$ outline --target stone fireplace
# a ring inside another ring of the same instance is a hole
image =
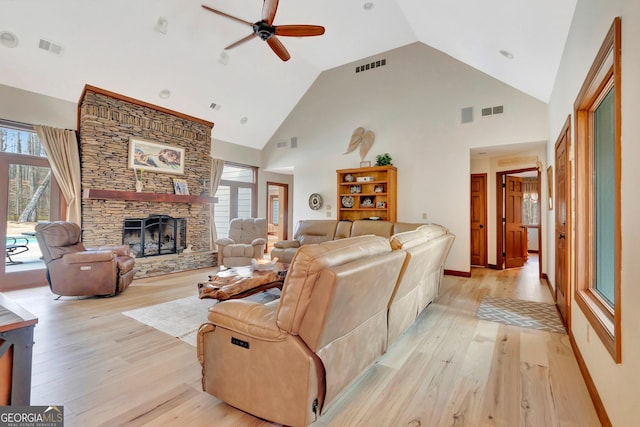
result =
[[[136,255],[135,278],[217,266],[217,255],[210,247],[209,210],[214,199],[207,194],[206,184],[210,176],[211,160],[210,156],[212,123],[87,85],[79,103],[79,123],[82,189],[82,218],[83,242],[88,246],[123,244],[123,226],[133,219],[147,219],[155,215],[161,220],[168,218],[184,220],[185,225],[173,224],[173,231],[178,232],[175,251],[168,253],[162,241],[169,229],[168,223],[156,225],[163,229],[143,234],[146,245],[151,234],[160,238],[155,243],[158,253],[152,255],[146,250]],[[145,170],[143,177],[143,192],[136,192],[136,178],[129,166],[129,142],[132,137],[155,143],[184,149],[184,174],[179,175]],[[184,179],[187,183],[189,195],[175,194],[174,178]],[[191,246],[191,251],[184,251],[187,245]]]

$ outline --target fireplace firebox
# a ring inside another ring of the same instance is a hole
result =
[[[166,215],[151,215],[146,218],[125,218],[123,226],[123,232],[122,243],[130,246],[132,254],[136,257],[146,257],[169,254],[181,253],[186,247],[186,232],[187,220],[184,218],[176,218]]]

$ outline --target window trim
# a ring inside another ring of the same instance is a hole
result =
[[[616,16],[588,73],[574,104],[575,118],[575,161],[576,165],[575,198],[575,230],[575,300],[616,363],[621,363],[621,294],[620,289],[621,253],[621,209],[620,198],[621,162],[621,20]],[[593,151],[593,112],[611,87],[614,87],[615,101],[614,99],[615,191],[614,217],[615,223],[614,285],[614,304],[612,308],[594,289],[594,245],[593,230],[594,226]]]

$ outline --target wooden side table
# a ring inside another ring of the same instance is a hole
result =
[[[0,405],[25,406],[30,405],[31,378],[32,368],[33,330],[39,319],[3,294],[0,294]]]

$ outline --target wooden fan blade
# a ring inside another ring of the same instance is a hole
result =
[[[203,8],[209,11],[214,13],[231,19],[236,21],[251,26],[249,27],[253,27],[253,23],[249,22],[233,16],[217,10],[212,8],[205,5],[201,5]]]
[[[311,25],[284,25],[280,26],[275,26],[275,34],[279,36],[305,37],[308,36],[318,36],[324,34],[325,28],[321,26]]]
[[[287,50],[284,46],[279,40],[276,36],[271,36],[267,41],[267,43],[276,54],[283,61],[287,61],[290,59],[290,55]]]
[[[246,42],[256,37],[255,33],[253,33],[239,40],[224,48],[226,50],[228,50],[237,47],[237,46]]]
[[[278,5],[279,0],[264,0],[262,12],[262,20],[266,22],[270,26],[272,25],[276,12]]]

